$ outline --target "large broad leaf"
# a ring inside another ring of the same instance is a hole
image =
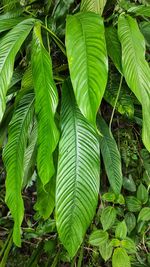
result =
[[[35,92],[35,110],[37,115],[38,129],[38,145],[37,166],[39,175],[43,184],[43,185],[47,184],[54,173],[53,158],[52,154],[56,147],[58,140],[59,135],[57,128],[55,124],[54,117],[56,111],[58,100],[57,90],[53,78],[52,69],[52,65],[50,56],[44,47],[42,42],[41,31],[41,27],[39,23],[34,28],[32,51],[32,67],[33,81]]]
[[[111,26],[107,27],[106,26],[105,31],[106,41],[108,54],[111,59],[121,74],[122,72],[121,55],[121,45],[119,40],[118,37],[117,29],[115,27]]]
[[[134,93],[142,105],[143,119],[143,129],[142,133],[143,143],[150,152],[150,121],[149,117],[150,111],[150,92],[149,88],[150,84],[150,69],[145,59],[145,43],[144,38],[139,29],[136,20],[132,18],[128,15],[120,15],[118,23],[118,30],[119,36],[122,46],[122,61],[123,71],[124,75],[129,87]]]
[[[71,257],[75,255],[78,249],[81,244],[86,231],[94,215],[97,204],[99,185],[99,167],[99,142],[93,128],[83,116],[77,106],[74,99],[73,90],[69,81],[66,81],[63,87],[63,92],[61,121],[62,133],[59,148],[59,152],[58,169],[56,187],[56,220],[59,236],[63,244],[68,251]]]
[[[84,11],[89,11],[94,12],[98,14],[102,14],[107,0],[82,0],[81,3],[81,5],[80,10],[86,12]]]
[[[107,60],[103,21],[100,15],[89,12],[87,13],[79,13],[76,15],[67,17],[66,36],[66,43],[67,53],[71,78],[76,99],[78,105],[83,115],[94,125],[96,124],[96,114],[98,110],[101,100],[103,96],[107,81]]]
[[[116,194],[119,194],[121,190],[122,184],[122,179],[121,160],[120,153],[119,153],[116,142],[109,129],[107,125],[103,119],[101,118],[103,117],[98,116],[97,123],[98,127],[100,131],[103,135],[103,137],[100,137],[100,147],[104,163],[109,182],[113,190]]]
[[[24,173],[24,159],[26,144],[27,143],[28,129],[33,115],[34,107],[34,93],[28,93],[23,97],[14,113],[12,120],[10,124],[8,139],[8,142],[4,150],[3,158],[6,168],[7,173],[6,182],[6,202],[11,212],[14,222],[13,240],[18,247],[21,243],[20,232],[20,228],[23,218],[24,211],[23,202],[21,194],[23,177]]]
[[[9,32],[5,35],[0,43],[0,94],[0,121],[1,121],[5,108],[5,97],[13,74],[13,70],[15,57],[21,46],[24,41],[28,35],[32,28],[35,20],[33,19],[27,19],[20,23]]]

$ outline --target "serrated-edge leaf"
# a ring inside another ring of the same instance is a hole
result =
[[[140,212],[138,217],[138,221],[150,221],[150,208],[149,207],[146,207],[142,208]]]
[[[100,219],[100,220],[102,224],[104,232],[105,231],[111,228],[111,227],[114,223],[116,218],[116,211],[114,207],[109,206],[105,208],[102,211]]]
[[[112,258],[112,267],[131,267],[130,259],[125,249],[123,248],[116,248],[114,251]]]
[[[94,129],[88,122],[81,113],[76,104],[72,90],[73,90],[70,82],[66,81],[62,89],[63,96],[62,99],[61,124],[61,129],[62,133],[59,145],[59,152],[58,167],[56,187],[56,223],[60,239],[65,247],[72,258],[76,253],[83,240],[83,238],[87,229],[90,224],[95,212],[97,204],[100,178],[99,177],[99,141]]]
[[[8,142],[4,150],[3,157],[7,173],[6,182],[6,196],[5,200],[11,212],[14,222],[13,238],[14,242],[17,246],[21,245],[20,231],[20,227],[22,222],[24,213],[24,209],[23,202],[21,194],[23,177],[24,171],[24,159],[26,144],[27,143],[28,129],[33,115],[34,107],[34,93],[28,93],[23,97],[14,113],[13,117],[10,124],[9,129]]]

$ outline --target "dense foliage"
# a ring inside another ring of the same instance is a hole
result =
[[[150,70],[149,66],[150,52],[150,5],[149,0],[134,1],[124,0],[84,0],[80,1],[68,0],[43,1],[29,0],[25,1],[13,0],[3,0],[0,4],[0,149],[1,156],[0,169],[0,241],[0,266],[72,266],[141,267],[150,265],[150,199],[149,195],[150,181],[150,122],[149,118],[150,102]]]

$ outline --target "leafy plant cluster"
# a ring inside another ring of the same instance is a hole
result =
[[[102,0],[62,1],[35,1],[3,0],[0,7],[0,149],[2,157],[0,169],[2,183],[0,205],[2,209],[0,216],[0,226],[5,238],[0,238],[0,266],[72,266],[111,266],[115,267],[150,266],[150,242],[149,235],[150,209],[149,205],[150,169],[150,123],[149,119],[150,101],[149,89],[150,81],[149,57],[150,47],[150,4],[148,0],[138,1],[107,1]]]

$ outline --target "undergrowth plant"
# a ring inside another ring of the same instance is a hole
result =
[[[116,267],[145,266],[150,263],[150,240],[146,237],[149,230],[150,215],[149,198],[150,174],[150,121],[149,117],[150,105],[150,70],[149,66],[150,38],[150,8],[149,1],[126,1],[122,0],[114,1],[99,0],[65,1],[35,1],[3,0],[0,7],[0,148],[6,173],[5,183],[6,187],[5,202],[8,207],[14,223],[13,228],[0,252],[1,266],[5,266],[12,243],[21,248],[21,239],[39,238],[39,242],[26,266],[37,266],[42,249],[50,254],[47,266],[61,266],[61,261],[68,262],[74,267],[78,260],[78,266],[111,266]],[[23,195],[29,188],[33,188],[36,195],[33,209],[34,213],[35,229],[25,221],[24,213],[26,200]],[[93,253],[84,264],[84,249]],[[55,235],[49,239],[51,232]]]

